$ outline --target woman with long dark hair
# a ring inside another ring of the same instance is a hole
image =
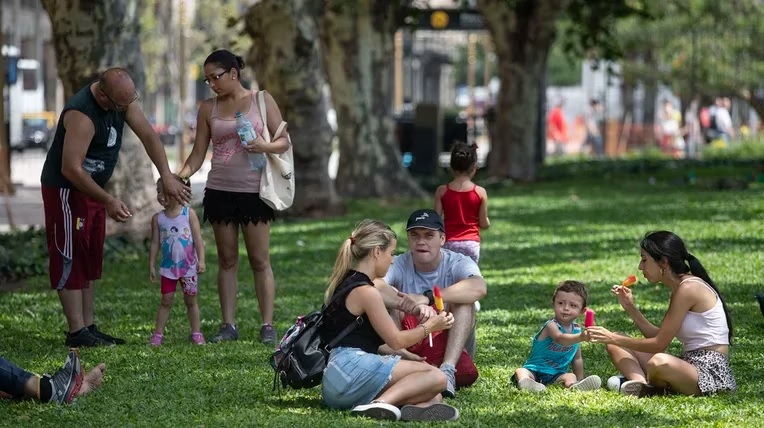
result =
[[[719,290],[697,258],[689,253],[681,238],[670,231],[660,231],[647,234],[641,242],[641,258],[639,269],[650,283],[662,283],[671,289],[669,308],[658,326],[651,323],[636,307],[629,286],[614,285],[611,292],[616,295],[621,305],[643,334],[645,338],[634,338],[613,333],[602,327],[596,326],[588,329],[592,342],[606,343],[610,359],[626,380],[619,388],[624,394],[642,396],[661,394],[668,392],[689,395],[700,395],[736,390],[736,383],[730,367],[728,356],[733,334],[731,317]],[[683,351],[679,357],[664,353],[675,336],[682,343]]]

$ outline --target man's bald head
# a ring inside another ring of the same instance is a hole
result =
[[[129,73],[124,68],[110,68],[103,72],[99,78],[99,87],[105,94],[117,110],[124,108],[137,99],[137,93],[135,89],[135,85]]]

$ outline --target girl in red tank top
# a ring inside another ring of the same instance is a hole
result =
[[[439,186],[435,194],[435,209],[444,219],[446,238],[445,248],[468,256],[478,263],[480,251],[480,229],[487,229],[490,225],[487,210],[488,199],[486,190],[482,187],[475,184],[472,180],[477,169],[477,162],[476,145],[470,146],[465,143],[457,142],[452,147],[450,164],[454,179],[447,184]]]

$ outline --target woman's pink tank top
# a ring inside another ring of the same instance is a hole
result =
[[[234,117],[222,118],[218,116],[217,101],[215,97],[210,118],[210,132],[213,151],[211,162],[211,168],[207,178],[206,186],[212,189],[224,191],[250,193],[259,193],[261,175],[261,171],[253,171],[250,167],[246,150],[242,145],[236,129],[236,122]],[[257,103],[257,93],[253,91],[249,111],[243,112],[253,125],[258,135],[262,135],[263,125],[260,112]]]

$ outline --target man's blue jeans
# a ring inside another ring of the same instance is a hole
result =
[[[11,395],[15,398],[19,399],[25,396],[24,390],[26,384],[33,374],[22,369],[4,358],[0,357],[0,391],[4,392]]]

